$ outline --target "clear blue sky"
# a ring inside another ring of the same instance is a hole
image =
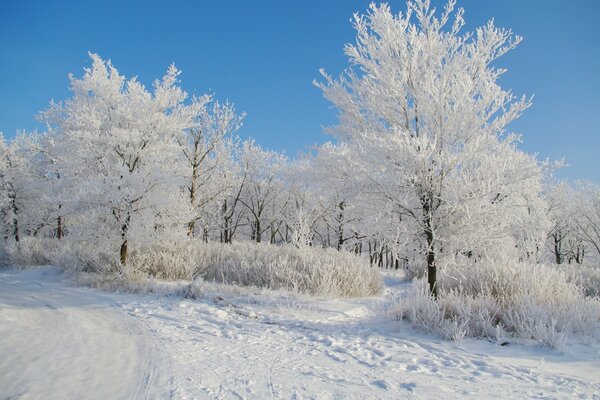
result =
[[[290,156],[328,138],[322,134],[322,127],[336,123],[335,112],[311,83],[321,66],[336,76],[347,64],[341,48],[354,37],[349,19],[354,11],[365,11],[369,1],[331,0],[276,1],[191,1],[166,0],[134,1],[62,1],[2,0],[0,4],[0,131],[10,138],[17,129],[31,130],[40,126],[33,117],[52,100],[68,98],[68,72],[81,76],[83,67],[90,65],[87,51],[96,52],[108,59],[126,76],[136,75],[147,85],[164,73],[172,61],[182,70],[182,86],[190,93],[214,92],[219,99],[229,99],[248,114],[241,136],[252,136],[266,148],[285,149]],[[501,83],[518,94],[535,94],[534,106],[512,127],[524,137],[523,149],[553,159],[564,158],[571,166],[559,174],[569,179],[590,179],[600,184],[600,34],[600,0],[553,1],[549,0],[459,0],[459,5],[465,8],[468,28],[479,26],[494,16],[498,26],[508,27],[524,37],[524,42],[498,64],[509,69]],[[395,12],[406,7],[404,1],[390,1]]]

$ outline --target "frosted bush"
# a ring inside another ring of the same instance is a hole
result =
[[[76,278],[80,284],[108,291],[117,292],[142,293],[142,294],[155,293],[166,296],[173,295],[193,299],[202,297],[204,293],[203,288],[205,282],[199,281],[166,281],[158,279],[127,269],[124,273],[110,274],[88,273],[77,273]]]
[[[564,273],[568,281],[573,283],[582,288],[586,296],[591,297],[600,297],[600,266],[587,264],[562,264],[558,265],[552,265],[553,268]]]
[[[49,257],[52,265],[59,267],[72,272],[99,272],[103,273],[114,272],[120,268],[118,259],[113,255],[117,252],[103,249],[94,243],[71,241],[62,241],[56,249]]]
[[[104,249],[95,243],[80,241],[31,238],[22,242],[18,249],[10,247],[4,249],[7,264],[21,266],[51,264],[69,271],[81,273],[99,273],[99,277],[85,277],[91,285],[99,285],[110,289],[111,285],[138,292],[143,291],[142,285],[148,285],[156,288],[161,285],[158,281],[178,281],[193,282],[201,278],[208,281],[272,289],[282,289],[294,292],[335,297],[352,297],[373,295],[381,292],[383,285],[378,269],[370,267],[364,259],[353,254],[336,250],[310,247],[279,246],[249,242],[238,242],[230,244],[208,243],[198,240],[179,243],[162,242],[146,246],[133,246],[127,265],[123,268],[114,255],[119,253],[114,249]]]
[[[22,237],[19,243],[4,243],[1,252],[1,266],[17,266],[21,267],[45,265],[50,263],[49,255],[55,252],[57,244],[55,240],[49,239],[30,237]]]
[[[599,332],[600,312],[600,300],[586,297],[580,287],[568,280],[567,275],[548,266],[517,263],[483,265],[477,263],[469,265],[447,267],[439,277],[440,295],[437,301],[430,297],[426,280],[417,280],[404,298],[398,301],[391,309],[392,317],[408,320],[418,328],[440,335],[446,339],[459,340],[465,336],[495,338],[499,340],[507,335],[531,340],[554,347],[561,347],[567,335],[597,336]]]
[[[206,243],[199,241],[190,241],[179,244],[165,243],[134,250],[131,255],[128,268],[146,275],[168,280],[193,280],[201,276],[203,280],[273,289],[283,289],[296,292],[335,297],[352,297],[378,294],[383,288],[382,280],[377,269],[369,267],[365,260],[353,254],[334,250],[309,247],[279,246],[246,242],[239,242],[230,244]]]
[[[20,267],[37,266],[50,264],[74,272],[108,272],[115,271],[119,268],[117,259],[110,254],[115,254],[115,250],[104,250],[94,243],[80,241],[60,240],[46,238],[24,237],[17,243],[4,243],[0,250],[2,259],[1,265]]]

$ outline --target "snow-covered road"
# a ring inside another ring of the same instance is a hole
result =
[[[142,323],[126,314],[110,295],[88,289],[68,286],[58,278],[55,269],[24,271],[18,274],[10,273],[0,273],[0,399],[151,399],[168,397],[170,388],[164,362],[159,353],[154,337]]]
[[[414,331],[404,323],[399,324],[376,316],[379,299],[321,300],[264,291],[238,290],[206,285],[203,299],[191,300],[175,296],[112,294],[71,286],[49,269],[44,277],[39,271],[0,273],[0,398],[79,398],[272,399],[453,399],[600,398],[600,355],[597,342],[588,348],[576,344],[563,353],[533,346],[518,345],[503,347],[485,341],[465,340],[460,346]],[[402,287],[389,276],[388,285]]]

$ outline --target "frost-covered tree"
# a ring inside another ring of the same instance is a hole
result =
[[[245,208],[240,201],[247,182],[248,174],[248,165],[243,158],[243,146],[238,139],[234,140],[230,139],[223,142],[225,143],[221,154],[225,155],[221,159],[219,175],[221,174],[223,181],[226,182],[227,189],[224,194],[220,197],[215,209],[214,218],[219,231],[219,239],[221,243],[231,243],[239,227],[243,226],[243,220],[245,216]]]
[[[553,257],[554,263],[559,264],[573,260],[578,263],[581,263],[585,254],[585,248],[584,244],[580,239],[577,230],[577,217],[579,204],[575,204],[576,193],[570,185],[564,182],[548,186],[545,192],[545,197],[548,208],[548,216],[551,222],[551,227],[548,234],[547,247]]]
[[[27,235],[36,236],[48,227],[50,215],[49,205],[44,196],[46,191],[46,158],[43,150],[44,136],[36,133],[28,134],[20,131],[10,142],[6,142],[0,133],[0,212],[3,228],[3,237],[18,243],[22,237]]]
[[[282,153],[266,150],[250,140],[244,143],[242,157],[246,179],[243,192],[239,200],[242,205],[246,208],[251,240],[258,243],[262,241],[263,234],[271,228],[273,223],[279,216],[280,209],[277,205],[284,190],[282,179],[288,160]]]
[[[591,182],[579,181],[573,184],[562,182],[550,185],[546,188],[545,197],[548,208],[548,217],[551,223],[547,236],[546,246],[555,264],[572,263],[581,264],[585,261],[594,263],[600,260],[600,188]]]
[[[461,33],[464,23],[462,9],[455,10],[455,1],[449,1],[441,13],[436,13],[428,0],[408,1],[406,13],[393,14],[388,5],[372,5],[366,15],[354,15],[357,43],[346,45],[345,52],[353,67],[337,80],[322,72],[326,83],[316,83],[339,111],[340,124],[329,132],[349,148],[346,162],[351,163],[355,174],[364,177],[364,190],[372,194],[371,207],[388,212],[386,219],[396,225],[396,236],[415,247],[426,266],[431,293],[437,297],[436,272],[442,258],[449,260],[459,257],[476,258],[491,256],[488,252],[500,245],[504,252],[512,251],[517,240],[511,236],[519,219],[531,211],[530,201],[541,188],[541,170],[533,157],[519,151],[515,144],[518,138],[507,130],[508,124],[518,118],[531,102],[524,97],[518,98],[498,85],[498,79],[506,70],[494,66],[494,62],[517,45],[521,39],[509,30],[497,28],[490,22],[472,32]]]
[[[333,247],[338,250],[347,249],[356,249],[359,240],[363,238],[374,224],[365,224],[365,215],[368,209],[361,203],[360,178],[355,175],[351,165],[345,162],[348,150],[344,144],[326,143],[319,147],[315,155],[307,160],[310,166],[305,173],[306,179],[310,181],[309,188],[318,199],[322,209],[321,213],[323,224],[318,235],[326,246]]]
[[[232,171],[223,170],[228,164],[227,158],[231,157],[231,153],[233,145],[231,135],[240,128],[245,114],[237,115],[232,104],[213,101],[212,97],[205,96],[198,101],[202,105],[194,123],[197,124],[186,131],[185,138],[180,143],[185,159],[186,167],[186,187],[194,218],[188,223],[188,236],[194,236],[197,221],[202,219],[206,220],[205,229],[211,216],[209,210],[214,207],[215,201],[223,200],[223,196],[231,187],[234,182]]]
[[[85,70],[83,78],[70,77],[72,97],[61,104],[53,104],[43,115],[58,142],[55,160],[62,184],[65,201],[69,201],[79,212],[77,230],[78,237],[92,238],[113,248],[118,243],[120,263],[126,264],[130,239],[143,240],[180,229],[183,221],[189,222],[191,218],[182,188],[184,183],[176,178],[183,174],[176,170],[182,166],[177,162],[180,152],[177,140],[182,132],[195,126],[195,119],[203,104],[197,101],[185,105],[187,94],[177,86],[178,70],[172,65],[162,79],[154,81],[152,93],[134,78],[127,80],[108,62],[91,53],[92,67]]]
[[[578,196],[575,197],[574,203],[578,205],[579,209],[579,214],[575,219],[578,230],[580,240],[588,246],[594,255],[596,260],[600,262],[600,186],[589,182],[578,182]]]

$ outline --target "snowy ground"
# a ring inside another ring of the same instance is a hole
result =
[[[275,293],[233,290],[207,284],[202,300],[189,300],[174,296],[115,294],[72,285],[68,277],[48,267],[29,271],[0,273],[0,398],[47,399],[127,399],[131,398],[218,399],[340,399],[565,398],[600,398],[600,347],[596,342],[587,346],[572,344],[562,353],[534,346],[514,345],[504,347],[484,341],[466,340],[459,345],[416,332],[405,324],[377,317],[382,298],[328,301]],[[405,287],[395,277],[387,276],[387,297]]]

